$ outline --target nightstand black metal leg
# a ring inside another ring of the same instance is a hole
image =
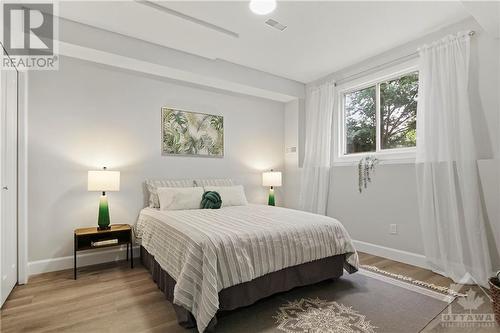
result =
[[[129,243],[127,243],[126,259],[128,262],[129,258]]]
[[[77,254],[76,256],[77,250],[76,252],[77,246],[77,239],[75,235],[74,240],[74,280],[78,279],[77,278]]]
[[[130,254],[131,266],[132,270],[134,268],[133,261],[133,245],[131,241],[130,243]]]

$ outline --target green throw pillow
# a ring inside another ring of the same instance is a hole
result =
[[[203,194],[201,204],[201,208],[204,209],[218,209],[222,206],[222,201],[220,196],[218,192],[212,191],[208,191]]]

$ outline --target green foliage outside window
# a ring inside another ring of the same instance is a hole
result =
[[[346,143],[345,154],[376,151],[376,142],[377,138],[376,123],[376,93],[379,88],[380,100],[380,119],[379,123],[380,133],[380,149],[388,149],[414,147],[416,143],[416,122],[418,91],[418,73],[415,72],[404,76],[362,89],[344,94],[344,111]]]

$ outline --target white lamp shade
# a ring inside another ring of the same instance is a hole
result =
[[[120,191],[120,172],[118,171],[98,170],[100,171],[88,171],[88,191]]]
[[[272,171],[268,172],[264,172],[262,175],[262,182],[263,186],[282,186],[282,173],[278,171]]]

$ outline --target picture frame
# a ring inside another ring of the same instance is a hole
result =
[[[214,158],[220,158],[224,157],[224,116],[205,113],[184,110],[165,106],[161,108],[161,149],[162,155],[169,156],[213,157]]]

